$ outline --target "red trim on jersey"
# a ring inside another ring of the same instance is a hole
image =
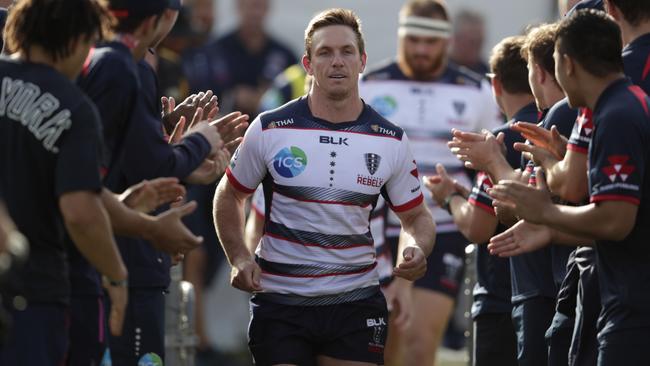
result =
[[[636,98],[638,99],[642,106],[646,114],[646,115],[650,116],[650,112],[647,104],[646,101],[647,94],[639,87],[635,85],[633,85],[628,87],[629,91],[633,93]]]
[[[297,275],[285,274],[273,273],[262,270],[262,273],[265,274],[284,277],[301,278],[319,278],[324,277],[341,276],[358,274],[365,273],[369,272],[377,267],[377,262],[375,261],[372,266],[364,269],[351,272],[341,273],[314,275]]]
[[[226,170],[226,175],[228,179],[228,180],[233,187],[242,192],[247,194],[251,194],[254,193],[255,189],[251,189],[241,184],[235,177],[232,173],[230,169],[230,167],[229,166]]]
[[[354,203],[335,201],[329,201],[315,200],[303,199],[290,196],[277,191],[278,190],[274,190],[274,192],[281,195],[294,200],[302,202],[314,203],[325,204],[331,204],[347,206],[353,206],[366,207],[370,205],[371,204],[359,205]]]
[[[588,153],[588,149],[571,143],[568,143],[566,147],[567,149],[572,151],[584,154],[586,154]]]
[[[338,130],[334,130],[322,128],[311,128],[289,127],[282,127],[280,128],[273,128],[271,129],[267,128],[263,128],[263,131],[272,130],[281,130],[283,129],[300,130],[323,131],[332,132],[349,133],[381,137],[391,138],[400,141],[402,140],[394,136],[387,135],[376,133],[377,134],[354,131]]]
[[[88,74],[90,65],[92,58],[93,55],[95,51],[95,47],[91,47],[84,63],[82,70],[82,75],[85,76]]]
[[[328,247],[315,243],[305,243],[295,240],[290,239],[273,233],[265,232],[263,236],[268,236],[277,239],[289,242],[298,244],[309,247],[317,247],[329,250],[342,250],[361,247],[369,246],[373,246],[372,242],[371,244],[353,244],[349,246],[343,247]]]
[[[396,212],[403,212],[411,209],[417,206],[423,202],[424,198],[424,197],[421,193],[418,197],[402,205],[396,206],[391,205],[391,209]]]
[[[621,201],[631,203],[635,205],[640,205],[640,201],[638,198],[629,196],[621,195],[596,195],[598,196],[593,196],[589,199],[591,203],[595,203],[605,201]]]
[[[649,54],[645,65],[642,76],[642,80],[645,80],[650,73],[650,56]]]
[[[480,202],[473,198],[469,198],[468,201],[471,204],[482,209],[487,212],[493,216],[496,216],[496,214],[493,207]]]

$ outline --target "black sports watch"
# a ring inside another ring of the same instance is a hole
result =
[[[105,285],[113,287],[128,287],[128,278],[127,278],[120,280],[112,280],[110,279],[106,276],[102,276],[102,279]]]
[[[451,216],[452,214],[450,206],[451,200],[452,200],[454,196],[458,196],[463,197],[463,195],[458,192],[454,192],[452,193],[446,197],[441,206],[444,210],[445,209]]]

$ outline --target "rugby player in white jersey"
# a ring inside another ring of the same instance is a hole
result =
[[[404,129],[412,139],[411,144],[421,175],[436,175],[436,163],[442,164],[458,183],[470,186],[470,180],[464,167],[447,148],[445,139],[451,136],[451,129],[461,127],[476,131],[483,129],[491,130],[503,122],[493,97],[489,83],[482,76],[448,61],[447,49],[451,26],[446,8],[441,2],[434,0],[411,0],[405,4],[400,12],[397,59],[381,64],[365,73],[360,86],[360,92],[363,99],[384,116]],[[418,315],[418,320],[411,323],[404,340],[404,365],[430,365],[434,363],[435,354],[453,310],[456,297],[461,286],[464,269],[464,252],[467,241],[459,231],[445,207],[438,206],[427,194],[427,201],[437,225],[436,246],[428,260],[428,270],[424,277],[414,283],[412,313]],[[392,230],[387,235],[396,235],[398,231]]]
[[[394,270],[395,275],[411,280],[419,278],[426,271],[426,258],[434,245],[435,227],[430,212],[424,204],[416,166],[404,131],[387,121],[361,100],[358,91],[358,79],[365,66],[366,56],[358,19],[351,11],[332,8],[314,17],[305,31],[305,53],[302,62],[308,74],[314,77],[314,84],[308,96],[297,99],[275,110],[261,114],[250,126],[240,147],[233,157],[225,179],[218,186],[215,199],[215,222],[220,239],[232,268],[231,283],[235,287],[252,293],[249,345],[257,365],[282,365],[357,366],[383,364],[383,351],[386,334],[386,303],[379,287],[374,246],[369,227],[369,216],[379,196],[383,196],[400,218],[409,245],[399,254],[400,262]],[[262,182],[265,194],[265,217],[264,234],[253,258],[244,243],[244,202]]]

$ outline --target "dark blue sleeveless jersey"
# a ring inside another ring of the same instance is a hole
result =
[[[21,294],[30,302],[65,303],[69,301],[70,287],[66,254],[65,231],[59,207],[59,199],[63,194],[80,191],[101,191],[101,182],[99,170],[101,158],[101,128],[97,112],[91,101],[69,80],[48,66],[0,58],[1,91],[0,98],[0,189],[3,193],[8,210],[19,230],[25,234],[30,243],[30,254],[26,265],[17,276],[8,280],[9,294]]]
[[[514,304],[538,296],[555,298],[566,273],[567,261],[572,248],[564,246],[551,246],[533,252],[520,255],[511,258],[512,300]],[[569,139],[578,113],[577,109],[572,109],[568,104],[567,99],[563,99],[550,108],[544,115],[541,125],[547,129],[556,126],[562,135]],[[522,161],[522,169],[532,170],[535,165],[531,162]],[[531,183],[535,182],[533,175]]]
[[[477,260],[477,282],[473,291],[474,300],[472,308],[472,316],[475,317],[482,314],[495,313],[509,313],[512,307],[511,302],[510,266],[508,258],[502,258],[489,254],[486,243],[478,244]],[[492,183],[489,178],[483,174],[479,174],[477,178],[477,185],[475,185],[469,198],[469,203],[481,208],[494,215],[491,198],[487,193],[487,188],[491,187]],[[492,131],[496,135],[503,132],[505,136],[504,144],[507,148],[506,157],[513,169],[519,168],[521,153],[513,148],[514,143],[524,141],[520,134],[510,129],[509,123]],[[536,122],[538,118],[538,111],[535,104],[531,103],[516,113],[511,121]],[[506,227],[499,223],[495,235],[505,231]]]
[[[621,79],[611,84],[600,97],[594,110],[595,131],[589,150],[589,186],[591,202],[621,201],[637,205],[638,209],[634,226],[630,234],[621,241],[596,240],[597,261],[602,303],[602,309],[598,325],[600,335],[619,330],[640,327],[650,327],[650,316],[647,310],[650,306],[650,247],[647,242],[650,235],[650,201],[647,194],[650,190],[650,170],[648,166],[650,159],[650,100],[640,87],[632,84],[629,80]]]

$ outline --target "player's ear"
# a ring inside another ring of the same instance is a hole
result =
[[[304,54],[301,61],[304,68],[308,75],[312,75],[313,77],[313,71],[311,67],[311,62],[308,56],[306,54]]]
[[[539,65],[538,63],[534,63],[533,66],[535,69],[535,73],[537,80],[537,81],[539,84],[543,84],[545,81],[547,76],[546,74],[546,70]]]
[[[361,66],[360,73],[363,73],[365,69],[367,61],[367,54],[364,52],[365,53],[361,54]]]
[[[573,59],[566,54],[563,54],[562,57],[563,61],[563,65],[565,69],[565,72],[567,76],[574,76],[575,74],[576,65]]]

